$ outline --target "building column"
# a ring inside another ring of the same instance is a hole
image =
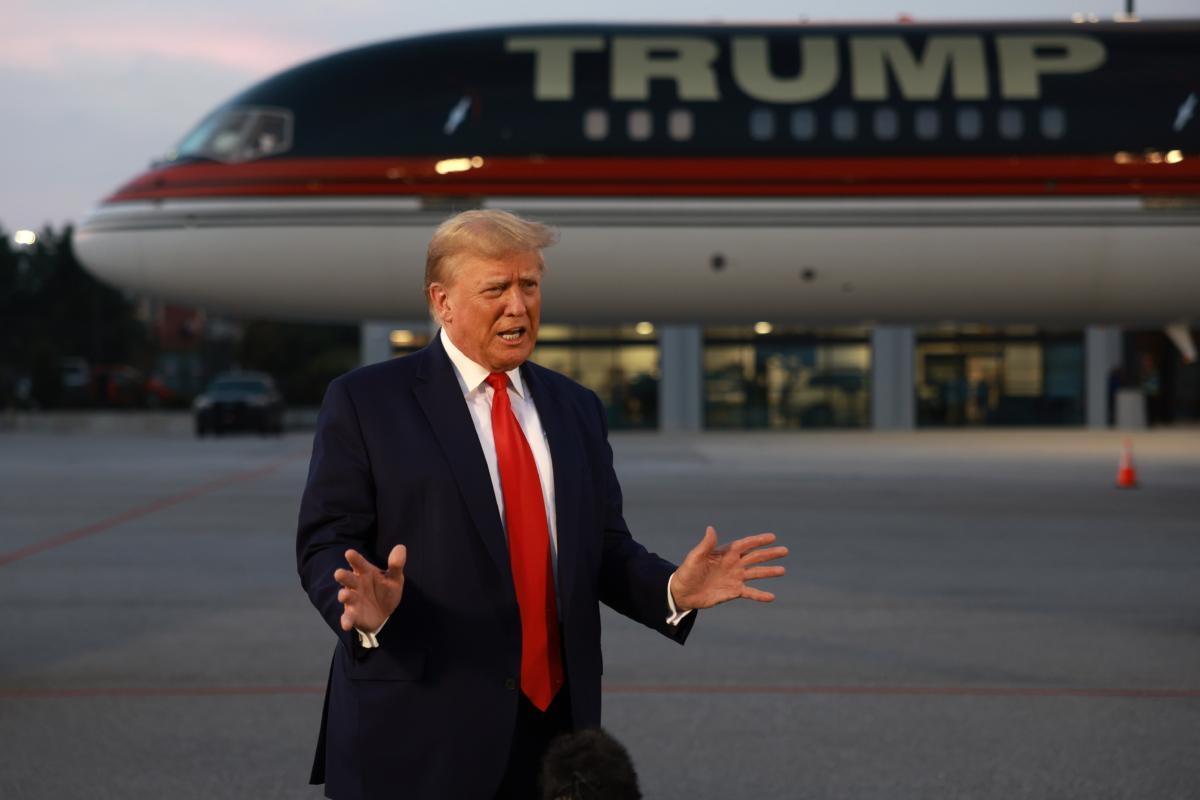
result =
[[[909,326],[876,326],[871,333],[871,425],[876,430],[910,430],[915,428],[916,421],[915,406],[915,330]]]
[[[362,321],[360,325],[360,365],[367,365],[384,361],[391,357],[390,332],[396,327],[393,323],[385,321]]]
[[[419,337],[432,336],[439,330],[439,326],[431,320],[425,319],[420,321],[370,320],[360,322],[360,365],[366,365],[386,361],[393,356],[393,346],[391,337],[392,331],[411,331]],[[403,346],[412,347],[412,345],[401,343]]]
[[[682,432],[700,431],[703,427],[703,331],[700,325],[668,325],[659,327],[660,369],[659,398],[659,427],[661,431]]]
[[[1089,428],[1108,428],[1111,416],[1109,383],[1112,370],[1122,364],[1122,333],[1120,327],[1091,325],[1085,329],[1085,353],[1086,421]]]

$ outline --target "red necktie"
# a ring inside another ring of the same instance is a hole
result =
[[[507,390],[508,377],[503,373],[491,373],[486,380],[494,390],[492,404],[492,426],[504,502],[511,566],[518,603],[522,630],[521,689],[533,704],[542,711],[546,710],[563,682],[559,628],[549,544],[549,533],[545,505],[536,464],[530,447],[512,411]]]

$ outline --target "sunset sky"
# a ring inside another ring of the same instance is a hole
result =
[[[869,0],[851,4],[826,0],[800,4],[768,0],[674,0],[652,3],[611,0],[603,4],[604,18],[597,18],[594,4],[572,6],[535,0],[519,5],[460,0],[453,3],[407,3],[372,0],[288,0],[177,2],[173,0],[110,0],[100,3],[77,0],[5,0],[4,24],[0,28],[0,91],[5,99],[0,134],[0,225],[5,231],[81,220],[91,206],[178,141],[195,122],[225,99],[274,72],[310,58],[373,41],[434,31],[487,25],[566,21],[770,21],[895,20],[902,11],[917,20],[1017,18],[1067,20],[1074,11],[1093,12],[1106,19],[1123,8],[1120,4],[1097,5],[1094,0],[1012,0],[1006,3]],[[1200,18],[1198,0],[1147,0],[1135,6],[1142,19]]]

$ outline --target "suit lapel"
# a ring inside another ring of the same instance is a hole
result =
[[[558,549],[557,564],[558,592],[562,614],[569,606],[570,596],[575,584],[575,572],[579,557],[578,531],[570,512],[579,510],[578,472],[571,467],[583,461],[583,454],[579,452],[578,438],[573,433],[562,398],[555,396],[546,383],[540,379],[535,370],[526,363],[520,371],[534,401],[542,427],[546,435],[553,464],[557,544]]]
[[[438,337],[424,351],[425,357],[417,372],[418,381],[412,389],[452,470],[470,515],[485,546],[510,587],[512,583],[509,556],[488,467],[475,428],[451,363]]]

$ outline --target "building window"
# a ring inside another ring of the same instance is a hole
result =
[[[760,108],[752,111],[749,118],[749,131],[751,138],[757,141],[766,141],[775,137],[775,119],[774,114],[770,109]]]
[[[875,109],[873,116],[873,129],[875,137],[880,140],[889,141],[897,138],[899,131],[899,122],[897,113],[893,108],[884,107]]]
[[[738,329],[708,328],[705,334],[704,362],[705,378],[705,427],[711,429],[744,429],[748,428],[793,429],[842,427],[861,428],[869,425],[869,393],[870,345],[857,336],[838,336],[834,331],[814,332],[774,325],[768,334],[755,333],[754,327],[746,326]]]
[[[936,140],[940,134],[940,117],[936,109],[926,107],[917,110],[914,117],[914,130],[917,138],[926,141]]]
[[[591,109],[586,112],[583,119],[583,129],[585,137],[590,140],[595,141],[606,139],[609,134],[609,116],[607,111],[602,109]]]
[[[694,131],[694,125],[692,112],[685,109],[677,109],[670,112],[668,119],[668,133],[671,139],[678,141],[686,141],[692,138]]]
[[[658,427],[659,347],[654,333],[640,333],[635,326],[606,327],[543,325],[532,358],[538,363],[568,376],[597,393],[604,405],[610,429],[654,429]]]
[[[846,108],[839,108],[834,111],[832,117],[832,130],[835,138],[843,141],[856,139],[858,133],[857,118],[856,112],[852,109]]]
[[[980,111],[973,107],[959,108],[956,114],[956,128],[958,138],[965,140],[975,140],[981,137],[982,131],[982,117]]]
[[[1022,111],[1016,108],[1004,108],[999,111],[998,118],[998,129],[1001,137],[1010,140],[1020,139],[1024,132],[1024,117]]]
[[[1035,329],[1022,333],[1009,329],[969,331],[967,326],[952,326],[948,329],[919,332],[916,350],[916,382],[919,426],[1071,425],[1083,423],[1084,397],[1083,342],[1078,334],[1041,333]]]
[[[653,133],[653,120],[649,111],[644,109],[636,109],[629,112],[627,118],[627,132],[630,139],[637,141],[643,141],[649,139]]]
[[[1040,126],[1042,136],[1048,139],[1062,139],[1066,132],[1066,114],[1060,107],[1046,107],[1041,110],[1040,117]]]

